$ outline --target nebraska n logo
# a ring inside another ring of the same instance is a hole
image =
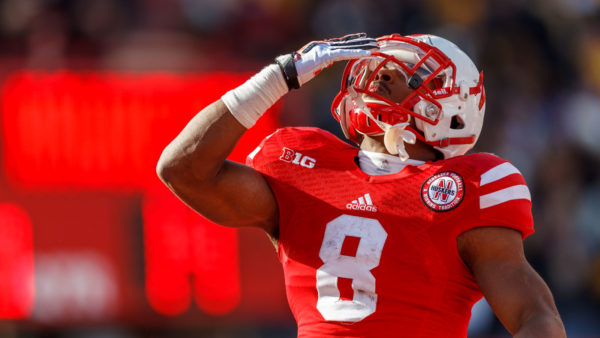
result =
[[[377,207],[373,205],[371,198],[369,193],[368,193],[361,196],[356,200],[351,201],[353,202],[347,204],[346,207],[347,209],[354,210],[366,211],[377,212]]]
[[[454,172],[450,171],[444,171],[436,174],[427,179],[424,183],[421,189],[421,194],[422,200],[426,206],[435,211],[448,211],[453,209],[459,205],[463,198],[464,194],[464,184],[461,176]]]
[[[452,179],[440,179],[436,186],[432,186],[430,189],[435,192],[435,193],[432,199],[438,201],[445,203],[448,199],[449,196],[453,196],[456,192],[452,189],[455,181]]]

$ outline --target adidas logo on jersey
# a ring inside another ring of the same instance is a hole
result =
[[[368,211],[373,212],[377,212],[377,207],[373,205],[369,192],[360,197],[356,200],[354,200],[346,205],[346,208],[352,210]]]

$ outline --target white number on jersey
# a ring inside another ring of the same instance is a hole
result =
[[[385,241],[387,237],[387,233],[376,219],[347,215],[341,215],[327,224],[323,241],[320,249],[319,256],[324,263],[317,271],[316,280],[318,295],[317,308],[325,320],[354,322],[359,321],[375,312],[377,303],[377,296],[375,286],[375,279],[370,270],[378,266]],[[338,281],[340,277],[352,280],[353,300],[345,300],[340,298],[340,292],[338,288]],[[343,243],[347,236],[359,237],[358,246],[355,257],[341,254]]]

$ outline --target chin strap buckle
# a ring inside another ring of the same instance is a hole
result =
[[[477,136],[473,135],[472,136],[466,137],[445,138],[441,139],[438,141],[433,141],[436,142],[432,145],[442,148],[443,148],[447,147],[451,145],[455,145],[474,144]]]
[[[439,140],[438,147],[444,148],[450,145],[450,139],[448,138],[444,138]]]

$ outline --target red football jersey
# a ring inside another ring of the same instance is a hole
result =
[[[456,237],[464,231],[480,226],[503,226],[519,230],[524,238],[533,232],[530,196],[522,175],[509,162],[490,154],[482,153],[466,155],[416,166],[407,166],[397,174],[370,176],[360,170],[355,160],[359,151],[328,132],[315,128],[283,128],[269,136],[248,158],[248,163],[265,176],[276,198],[279,209],[279,256],[284,272],[288,301],[297,322],[299,337],[384,337],[388,336],[431,337],[465,337],[472,306],[482,295],[471,273],[458,255]]]

